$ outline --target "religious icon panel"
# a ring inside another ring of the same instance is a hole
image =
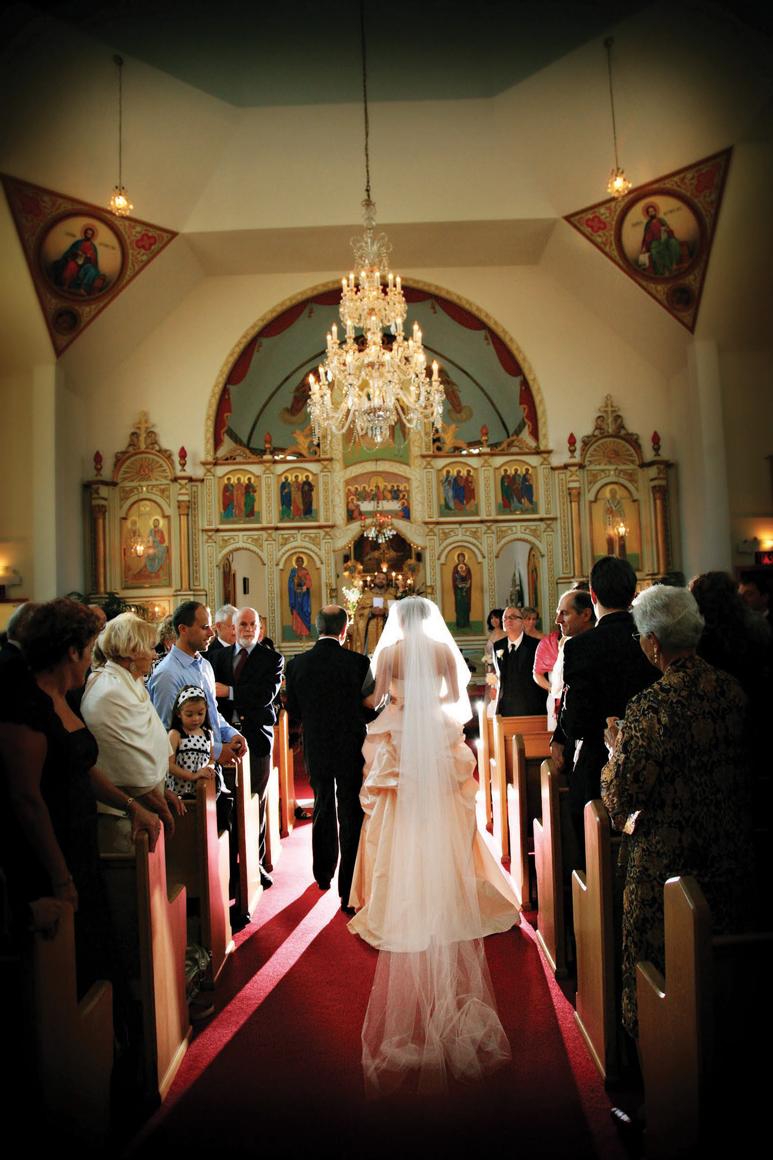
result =
[[[533,468],[527,463],[520,461],[512,461],[500,467],[497,473],[497,515],[532,514],[538,510],[538,505]]]
[[[122,521],[121,550],[122,568],[122,586],[127,588],[146,587],[165,587],[171,583],[171,576],[169,552],[169,520],[160,505],[152,499],[144,498],[131,504]]]
[[[221,523],[260,522],[259,497],[259,478],[247,471],[235,471],[227,474],[219,480],[219,519]]]
[[[279,522],[293,522],[318,521],[318,515],[316,494],[317,480],[314,474],[306,470],[293,470],[282,475],[279,482]]]
[[[477,470],[471,467],[468,462],[447,465],[438,479],[439,492],[438,501],[438,512],[441,518],[458,518],[462,516],[477,516],[479,512],[478,494],[479,486]]]
[[[281,628],[282,642],[302,642],[316,638],[314,619],[320,606],[320,573],[309,554],[304,552],[294,552],[288,558],[282,570],[282,623]]]

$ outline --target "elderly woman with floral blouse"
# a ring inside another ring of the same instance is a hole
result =
[[[613,752],[602,774],[602,797],[616,828],[622,831],[621,865],[625,870],[623,913],[623,1023],[628,1033],[637,1038],[636,962],[647,959],[664,971],[663,887],[668,878],[678,875],[695,875],[711,908],[715,931],[726,932],[742,925],[744,893],[747,885],[748,829],[748,792],[745,729],[746,698],[737,681],[695,655],[704,624],[693,595],[687,590],[653,585],[634,600],[633,613],[642,650],[663,676],[630,700],[623,722],[611,722],[606,737]]]

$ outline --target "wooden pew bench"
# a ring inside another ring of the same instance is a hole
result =
[[[138,835],[134,855],[102,854],[101,859],[118,946],[133,995],[141,1003],[145,1096],[155,1102],[165,1098],[187,1048],[190,1031],[185,985],[186,895],[184,887],[173,883],[168,894],[164,835],[162,831],[153,853],[149,853],[147,834]]]
[[[262,894],[259,858],[259,795],[252,793],[250,777],[250,761],[248,752],[237,765],[224,768],[224,775],[228,786],[234,796],[239,866],[240,906],[242,912],[252,915]]]
[[[93,1149],[103,1144],[108,1134],[110,1114],[110,1088],[113,1059],[112,985],[105,981],[95,982],[81,1000],[77,1001],[73,910],[65,905],[54,937],[47,940],[39,933],[33,937],[30,968],[31,1009],[35,1064],[45,1110],[61,1139],[71,1142],[76,1138]]]
[[[637,1001],[639,1017],[639,1045],[645,1089],[647,1158],[721,1154],[723,1144],[744,1150],[744,1133],[754,1130],[751,1124],[744,1129],[743,1118],[763,1116],[768,1092],[763,1055],[767,1063],[771,1029],[769,992],[773,953],[773,932],[712,937],[711,913],[695,878],[670,878],[664,886],[665,976],[650,963],[637,963]],[[759,1144],[747,1136],[746,1143]]]
[[[576,956],[577,984],[575,1019],[593,1060],[605,1082],[617,1078],[619,1067],[618,1037],[620,1033],[616,962],[620,962],[619,941],[616,935],[613,867],[619,845],[619,838],[612,838],[609,816],[602,802],[598,799],[585,805],[584,818],[586,853],[586,871],[574,870],[572,874],[572,898]]]
[[[274,754],[279,773],[279,832],[281,837],[287,837],[293,831],[295,819],[295,798],[293,753],[289,740],[289,717],[286,710],[282,709],[279,714],[278,723],[274,730]]]
[[[490,721],[489,768],[492,827],[496,850],[503,862],[508,863],[511,857],[510,838],[508,827],[508,785],[513,783],[513,755],[511,739],[518,735],[525,737],[536,735],[545,737],[547,721],[546,716],[522,717],[506,717],[496,716]],[[487,791],[484,784],[484,796]]]
[[[555,975],[560,978],[567,974],[567,946],[564,889],[564,865],[561,838],[561,799],[566,797],[568,790],[565,777],[556,773],[550,760],[541,762],[541,818],[535,818],[533,824],[536,880],[539,903],[537,939]]]
[[[533,870],[533,821],[542,814],[540,771],[542,761],[549,758],[551,734],[545,731],[512,736],[505,750],[507,761],[507,778],[503,829],[510,851],[510,870],[518,897],[525,907],[536,905],[536,881]]]
[[[175,834],[165,847],[168,881],[182,884],[185,888],[189,913],[193,902],[197,903],[198,917],[189,923],[188,941],[198,943],[210,953],[212,982],[216,981],[230,951],[234,948],[229,915],[229,834],[218,832],[214,782],[199,780],[196,784],[196,800],[186,802],[187,814],[175,818]]]
[[[279,768],[273,760],[268,785],[266,803],[266,867],[267,871],[273,871],[276,867],[282,852],[281,837],[280,794],[281,796]]]

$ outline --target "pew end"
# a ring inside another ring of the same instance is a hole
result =
[[[110,1088],[113,1059],[112,985],[105,981],[96,981],[81,1000],[77,1000],[73,909],[65,905],[54,936],[46,940],[41,934],[34,935],[31,951],[32,1014],[35,1060],[44,1105],[60,1142],[81,1142],[91,1148],[98,1148],[107,1138],[110,1121]]]
[[[575,1019],[592,1059],[605,1083],[615,1081],[619,1074],[618,1027],[615,973],[616,953],[614,911],[614,884],[612,864],[612,840],[609,816],[602,802],[596,799],[585,806],[584,823],[586,850],[586,871],[574,870],[572,874],[572,897],[576,955],[577,984]]]
[[[175,883],[168,892],[164,835],[162,830],[154,852],[149,853],[147,833],[138,834],[134,855],[103,854],[101,858],[115,932],[133,995],[141,1003],[142,1017],[145,1096],[155,1103],[164,1100],[187,1049],[190,1032],[184,973],[187,928],[185,888]]]
[[[745,1106],[756,1108],[768,1097],[755,1046],[768,1041],[771,1019],[758,1002],[768,984],[773,963],[773,932],[712,937],[712,921],[709,907],[697,881],[691,877],[669,879],[664,886],[665,976],[650,962],[637,963],[637,1002],[639,1018],[639,1045],[645,1089],[648,1156],[653,1158],[695,1155],[697,1149],[711,1151],[725,1143],[736,1147],[743,1144],[739,1120]],[[745,1083],[756,1067],[758,1091],[753,1095]]]
[[[277,756],[277,763],[279,774],[279,831],[281,837],[287,837],[293,831],[295,820],[295,807],[294,762],[289,736],[289,716],[286,710],[282,709],[279,714],[277,726],[274,731],[274,751]]]
[[[234,786],[235,806],[239,860],[240,899],[242,907],[247,913],[252,914],[257,906],[262,894],[259,857],[260,813],[259,795],[252,793],[250,761],[248,752],[232,770],[232,779]]]
[[[567,975],[567,943],[565,925],[564,878],[561,836],[561,797],[568,792],[564,779],[555,771],[551,760],[545,759],[540,766],[542,816],[533,820],[535,863],[539,907],[536,938],[555,976],[560,979]]]
[[[230,923],[229,902],[229,836],[227,832],[219,833],[217,822],[216,789],[214,782],[198,780],[195,799],[188,802],[186,815],[176,818],[175,834],[166,847],[167,880],[185,885],[187,901],[197,901],[199,913],[198,930],[194,930],[192,941],[198,942],[209,952],[212,982],[216,981],[225,963],[227,956],[234,948]]]

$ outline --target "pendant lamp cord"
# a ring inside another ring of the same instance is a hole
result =
[[[360,0],[361,59],[362,63],[362,85],[364,120],[364,137],[365,171],[366,180],[365,185],[366,201],[371,202],[370,164],[369,159],[369,118],[367,84],[367,63],[365,21],[365,0]]]
[[[612,74],[611,52],[614,41],[614,37],[607,37],[604,42],[607,53],[609,88],[610,102],[612,123],[615,164],[616,169],[619,169],[615,110],[613,89]]]
[[[122,187],[122,71],[124,62],[122,57],[117,54],[112,58],[118,69],[118,171],[118,184],[120,190]]]

